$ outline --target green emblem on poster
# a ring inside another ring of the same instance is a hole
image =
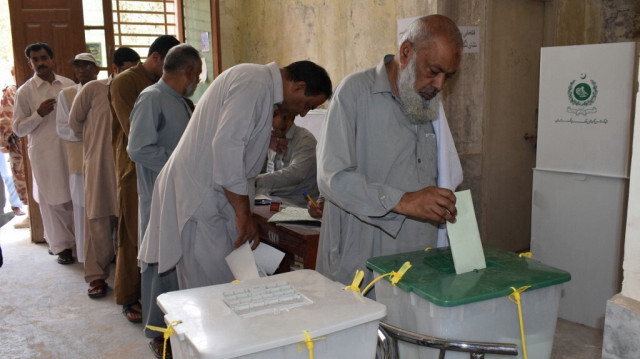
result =
[[[587,78],[587,74],[580,74],[579,79],[575,79],[570,82],[567,92],[568,98],[571,105],[567,107],[567,112],[577,115],[587,115],[597,112],[597,108],[591,105],[595,103],[598,93],[598,87],[596,82],[592,79]]]

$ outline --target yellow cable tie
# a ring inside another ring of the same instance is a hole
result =
[[[527,359],[527,354],[525,338],[523,318],[521,306],[521,301],[520,294],[530,288],[532,286],[524,286],[518,289],[513,288],[515,287],[510,287],[513,293],[508,296],[508,299],[517,304],[519,319],[520,330],[523,352],[523,359]]]
[[[522,252],[524,253],[520,253],[519,256],[521,258],[525,257],[528,258],[532,258],[532,252]]]
[[[370,282],[365,288],[362,292],[362,295],[365,295],[372,286],[379,280],[387,276],[393,275],[396,272],[390,272],[392,273],[387,273],[379,276]]]
[[[303,330],[303,334],[305,335],[305,339],[302,341],[298,343],[298,353],[302,353],[301,343],[302,344],[306,344],[306,346],[309,352],[309,359],[313,359],[314,358],[313,351],[313,346],[314,346],[313,342],[319,340],[326,339],[326,337],[322,337],[313,339],[307,330]]]
[[[364,276],[364,271],[360,270],[356,270],[356,274],[350,286],[345,287],[345,290],[352,290],[359,293],[360,292],[360,288],[359,288]]]
[[[183,322],[178,320],[174,321],[173,321],[165,328],[149,325],[145,327],[151,330],[163,333],[164,342],[163,345],[163,353],[162,358],[165,359],[166,357],[166,343],[172,334],[175,334],[175,330],[172,327]]]
[[[392,276],[390,280],[393,285],[394,286],[398,285],[397,284],[402,278],[407,271],[409,269],[412,267],[409,261],[406,261],[402,266],[398,271],[399,272],[393,272]]]

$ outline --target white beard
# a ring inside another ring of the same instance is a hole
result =
[[[416,56],[414,55],[405,69],[400,71],[397,79],[398,93],[402,106],[402,110],[409,120],[411,124],[425,124],[438,118],[439,114],[440,94],[438,93],[430,100],[425,99],[415,90],[416,68],[415,60]]]
[[[198,82],[192,82],[187,88],[183,97],[189,98],[190,97],[193,95],[197,87]]]

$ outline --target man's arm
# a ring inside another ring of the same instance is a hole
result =
[[[44,120],[44,116],[46,116],[54,110],[55,98],[48,99],[37,105],[37,108],[34,112],[30,107],[29,94],[27,88],[22,88],[17,91],[15,99],[15,104],[13,116],[13,131],[20,137],[26,136],[35,130]]]
[[[111,104],[116,115],[115,119],[122,129],[125,135],[128,137],[130,132],[130,116],[134,105],[138,95],[135,84],[126,76],[122,77],[118,76],[112,82],[110,88]]]
[[[287,151],[290,151],[292,156],[289,166],[280,169],[271,173],[265,173],[258,176],[256,180],[257,188],[266,190],[266,192],[270,192],[285,187],[293,186],[300,183],[305,180],[309,172],[316,163],[315,153],[316,145],[316,141],[312,134],[305,132],[300,128],[296,128],[296,137],[299,133],[301,138],[295,139],[288,146]]]
[[[358,108],[358,94],[364,91],[361,86],[343,83],[335,93],[331,103],[327,119],[323,125],[323,132],[318,148],[318,184],[321,193],[338,206],[356,216],[361,220],[381,228],[390,234],[395,236],[406,216],[433,221],[437,223],[441,222],[443,217],[453,220],[455,213],[455,198],[450,190],[427,188],[411,193],[384,183],[372,181],[370,177],[358,172],[356,145],[356,120],[363,110]],[[444,213],[445,209],[450,210],[451,214]]]
[[[215,185],[221,186],[235,211],[236,226],[238,230],[238,237],[234,243],[234,249],[248,241],[252,241],[252,248],[256,248],[259,243],[256,226],[251,213],[249,199],[249,181],[246,176],[247,148],[249,141],[259,141],[261,136],[252,136],[253,131],[258,127],[267,131],[271,128],[265,122],[265,117],[270,119],[273,109],[272,97],[268,94],[272,91],[267,84],[254,84],[242,81],[228,94],[220,111],[216,133],[212,142],[213,164],[212,178]],[[268,132],[264,134],[268,136]]]
[[[433,222],[443,224],[447,222],[455,222],[457,211],[455,206],[456,198],[453,192],[449,189],[430,186],[414,192],[406,192],[392,211],[411,217],[428,220]]]
[[[129,140],[127,146],[127,153],[134,162],[159,173],[170,156],[170,152],[165,148],[158,145],[158,135],[157,131],[162,113],[162,105],[158,103],[159,97],[150,92],[143,91],[136,102],[131,113],[130,129]]]
[[[56,119],[56,131],[59,137],[66,141],[70,141],[75,142],[79,141],[79,138],[75,136],[73,132],[68,125],[69,121],[70,104],[67,102],[67,98],[65,95],[65,91],[63,88],[58,94],[57,98]]]
[[[89,90],[91,85],[87,85],[81,89],[79,93],[76,96],[71,107],[69,115],[68,125],[76,138],[82,139],[84,123],[86,122],[88,114],[91,109],[91,105],[93,93]]]
[[[14,103],[15,93],[12,87],[7,87],[3,92],[2,98],[0,102],[1,107],[0,110],[0,147],[7,150],[9,149],[9,139],[13,133],[12,126],[13,111]]]
[[[248,195],[249,181],[246,176],[246,151],[249,141],[260,140],[259,136],[251,137],[257,126],[263,126],[268,131],[271,126],[265,126],[264,115],[265,108],[271,115],[273,106],[272,97],[268,95],[272,90],[265,85],[259,86],[255,84],[242,83],[238,85],[229,93],[225,99],[223,107],[220,111],[216,133],[212,143],[213,163],[213,182],[236,194]],[[264,156],[260,160],[264,160]]]
[[[240,195],[223,188],[226,195],[235,212],[236,225],[238,232],[238,237],[234,243],[233,248],[236,249],[246,242],[250,242],[252,246],[252,249],[256,249],[260,242],[257,228],[250,209],[249,199],[247,195]]]

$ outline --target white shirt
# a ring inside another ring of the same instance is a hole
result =
[[[182,247],[182,230],[187,222],[198,212],[207,214],[210,226],[217,228],[218,237],[197,239],[217,243],[232,243],[235,239],[235,214],[222,188],[240,195],[247,195],[253,203],[254,178],[260,171],[265,160],[271,129],[274,105],[283,101],[283,85],[279,67],[274,63],[266,65],[244,64],[236,65],[219,75],[201,98],[179,143],[157,178],[152,199],[149,224],[139,251],[139,259],[147,263],[158,263],[158,271],[162,273],[174,267],[181,258],[186,261],[192,260]],[[190,255],[201,256],[206,260],[223,259],[228,253],[204,253],[191,247]]]
[[[56,108],[44,117],[38,115],[37,110],[41,103],[48,99],[55,98],[62,88],[74,85],[73,80],[57,75],[52,83],[42,80],[36,74],[17,90],[15,101],[13,124],[14,131],[19,137],[28,136],[28,153],[31,161],[34,178],[38,188],[38,197],[41,202],[51,205],[66,203],[71,200],[69,191],[67,158],[63,144],[56,132]]]
[[[64,140],[72,142],[76,142],[81,141],[70,128],[68,123],[69,115],[72,103],[70,104],[67,103],[67,98],[64,94],[64,91],[59,91],[57,98],[56,121],[56,130],[59,136]],[[79,83],[73,86],[76,88],[76,93],[79,92],[83,85]]]

